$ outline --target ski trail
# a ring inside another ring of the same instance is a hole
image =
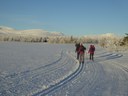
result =
[[[74,78],[70,81],[53,92],[48,94],[48,96],[83,96],[127,96],[128,94],[127,90],[128,88],[128,84],[127,79],[128,81],[128,76],[127,72],[128,68],[127,67],[122,65],[118,63],[118,65],[116,59],[120,58],[124,55],[119,54],[115,54],[111,53],[108,55],[107,51],[106,54],[100,54],[104,56],[98,56],[94,62],[93,61],[89,61],[86,59],[87,62],[84,64],[82,69],[78,76]],[[105,60],[101,60],[102,57]]]
[[[37,93],[31,96],[44,96],[51,93],[51,92],[56,90],[60,87],[65,85],[64,84],[68,83],[69,82],[74,78],[82,71],[83,65],[84,64],[80,64],[79,63],[74,57],[70,54],[69,53],[71,52],[66,53],[68,54],[78,63],[76,64],[79,64],[79,66],[78,67],[74,72],[67,77],[62,80],[56,84],[51,86],[51,87],[48,88]]]
[[[25,95],[26,94],[30,95],[34,94],[43,90],[52,90],[62,85],[62,83],[65,83],[69,81],[79,73],[78,69],[81,70],[81,66],[79,66],[78,62],[75,60],[74,59],[69,53],[63,52],[60,60],[55,63],[55,64],[53,63],[46,67],[36,68],[38,69],[33,70],[23,74],[17,74],[13,76],[13,74],[11,77],[11,75],[5,78],[6,77],[1,77],[0,83],[3,89],[0,92],[1,96],[2,94],[11,95]],[[7,85],[5,84],[8,84],[8,87],[6,88]],[[68,69],[67,67],[68,65]],[[72,77],[71,75],[72,73]]]
[[[27,70],[19,73],[15,73],[11,74],[5,76],[5,78],[10,78],[10,77],[14,78],[14,77],[19,75],[22,76],[26,75],[27,74],[31,73],[35,71],[36,72],[39,70],[41,70],[48,67],[53,66],[56,64],[59,64],[57,63],[61,61],[63,57],[62,58],[63,54],[63,49],[60,54],[61,54],[59,58],[55,61],[49,64],[42,66],[39,67],[31,70]]]

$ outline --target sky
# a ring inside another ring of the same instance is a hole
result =
[[[55,31],[56,32],[61,32],[65,34],[66,35],[80,36],[87,35],[93,35],[109,33],[113,33],[119,35],[123,35],[128,32],[128,0],[0,0],[0,26],[4,26],[11,27],[18,30],[35,29],[42,29],[51,32]]]

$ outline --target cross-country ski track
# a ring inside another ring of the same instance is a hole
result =
[[[0,58],[1,62],[0,63],[0,96],[128,96],[128,57],[127,59],[128,54],[126,52],[125,54],[117,52],[109,52],[102,48],[98,46],[96,46],[96,50],[94,58],[94,62],[89,60],[89,56],[86,52],[85,54],[85,63],[83,64],[79,64],[79,63],[76,59],[76,57],[75,48],[73,44],[38,44],[26,44],[22,43],[18,45],[16,44],[18,43],[11,43],[9,46],[9,43],[5,43],[2,48],[2,42],[0,45],[0,54],[1,52]],[[21,55],[26,56],[27,60],[31,58],[32,58],[36,59],[32,61],[23,61],[24,57]],[[13,67],[9,66],[6,65],[10,63],[11,61],[13,65]],[[11,55],[8,55],[5,53],[8,52],[8,54],[15,54],[11,57],[7,57]],[[22,65],[17,65],[18,62],[24,64]],[[21,67],[21,69],[17,70],[14,69]],[[40,58],[44,56],[48,58],[44,58],[46,59]],[[5,57],[8,62],[4,61]],[[31,63],[31,62],[36,62],[32,64]],[[86,47],[90,45],[85,45]],[[15,48],[19,49],[17,51]],[[33,52],[33,57],[32,56],[32,51]],[[12,52],[15,50],[15,53]],[[20,61],[15,61],[15,60],[19,60]],[[35,65],[35,64],[39,64],[40,65]],[[18,58],[20,55],[20,59]],[[14,46],[10,45],[13,44]],[[16,47],[13,49],[14,48],[11,47]],[[27,62],[27,64],[24,63]],[[6,51],[5,49],[6,46]]]

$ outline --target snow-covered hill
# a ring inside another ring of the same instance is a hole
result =
[[[27,36],[64,36],[64,34],[60,32],[49,32],[45,30],[40,29],[36,29],[22,30],[18,30],[8,27],[4,26],[0,26],[0,34],[7,35],[14,35]]]

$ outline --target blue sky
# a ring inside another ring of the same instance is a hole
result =
[[[6,26],[14,28],[18,30],[33,29],[41,29],[46,30],[50,32],[52,31],[61,32],[67,35],[79,36],[96,34],[113,33],[120,35],[125,35],[123,34],[128,33],[128,0],[0,0],[0,26]]]

